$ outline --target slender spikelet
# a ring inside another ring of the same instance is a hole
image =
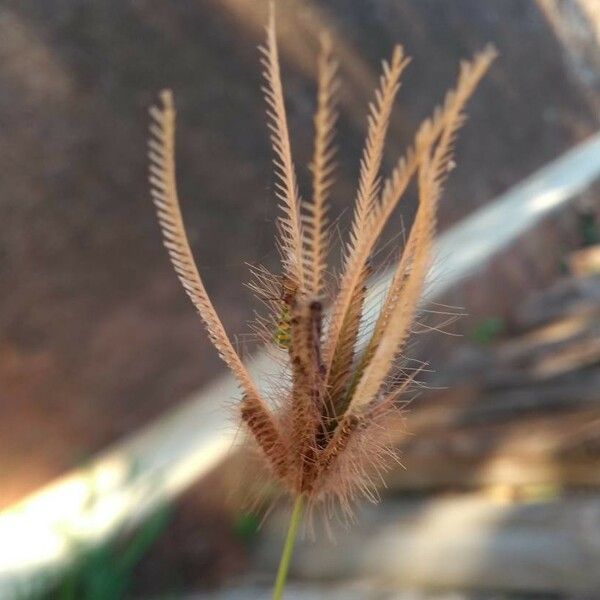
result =
[[[381,337],[377,348],[356,389],[350,406],[355,408],[371,401],[380,389],[391,368],[393,360],[408,337],[415,310],[419,301],[427,269],[433,236],[434,209],[438,199],[438,192],[431,168],[431,160],[428,158],[423,161],[419,171],[419,208],[412,228],[416,228],[416,242],[411,272],[403,290],[402,297],[396,303],[391,313],[386,330]]]
[[[267,457],[274,455],[276,447],[279,453],[284,452],[284,444],[275,421],[258,392],[240,358],[231,343],[207,293],[196,266],[184,227],[177,193],[175,163],[175,111],[171,92],[167,89],[161,93],[162,106],[150,108],[149,169],[150,187],[165,245],[175,271],[184,289],[201,316],[211,341],[236,378],[244,394],[242,405],[242,418],[249,426]]]
[[[281,480],[285,479],[291,472],[288,464],[289,452],[283,440],[278,426],[269,412],[265,410],[263,405],[256,396],[244,396],[240,413],[242,420],[246,425],[260,448],[275,476]]]
[[[420,165],[418,181],[419,191],[419,206],[408,242],[408,259],[400,258],[400,268],[392,282],[393,286],[402,286],[402,290],[393,290],[382,310],[386,325],[376,328],[379,339],[372,358],[355,393],[354,405],[359,406],[370,401],[378,392],[392,365],[394,358],[402,349],[409,336],[426,274],[435,230],[437,206],[452,157],[452,147],[457,132],[464,119],[461,110],[495,57],[495,53],[490,47],[474,57],[473,63],[462,62],[456,91],[450,92],[446,100],[444,125],[437,145],[433,145],[432,139],[436,133],[430,120],[421,130],[417,145],[428,149]],[[403,263],[410,262],[412,266],[408,275]]]
[[[303,262],[306,275],[306,291],[311,296],[317,298],[322,296],[328,247],[327,220],[327,201],[333,181],[335,146],[333,145],[334,129],[337,118],[335,106],[336,78],[337,64],[331,57],[331,38],[326,34],[322,34],[320,40],[320,52],[318,62],[318,81],[317,106],[314,118],[315,131],[313,160],[310,166],[313,178],[313,192],[312,201],[304,204],[304,253]]]
[[[344,451],[352,437],[363,420],[359,415],[351,413],[344,416],[336,428],[335,432],[322,452],[320,453],[317,472],[320,476],[327,472],[337,457]]]
[[[318,430],[322,409],[323,377],[320,346],[321,336],[322,304],[318,301],[300,297],[295,300],[292,306],[289,351],[292,369],[292,407],[290,441],[298,456],[298,475],[300,479],[299,486],[303,487],[303,480],[315,461],[316,441],[315,435]]]
[[[401,46],[395,46],[389,64],[384,60],[379,88],[375,91],[375,100],[369,106],[367,138],[361,159],[359,180],[354,213],[350,236],[346,251],[346,266],[353,263],[355,254],[373,211],[379,189],[379,175],[386,135],[388,128],[393,104],[399,88],[399,79],[409,60],[404,55]],[[340,341],[341,330],[345,323],[352,326],[352,322],[347,312],[350,308],[350,301],[343,306],[334,306],[330,328],[329,341],[325,351],[327,363],[329,367]],[[361,264],[351,291],[363,288],[365,271]]]
[[[177,193],[175,163],[175,113],[172,96],[168,89],[161,93],[162,106],[149,109],[151,118],[149,148],[149,179],[151,187],[151,193],[156,209],[163,236],[164,243],[176,273],[183,287],[203,320],[211,340],[221,357],[236,377],[244,392],[251,396],[258,396],[256,389],[238,355],[234,349],[216,312],[208,296],[196,266],[184,227]]]
[[[429,144],[434,144],[439,138],[433,167],[435,175],[440,187],[449,171],[448,166],[452,161],[452,146],[456,133],[463,122],[462,112],[467,101],[474,91],[478,83],[496,56],[495,50],[488,46],[484,51],[476,55],[472,63],[462,61],[456,88],[448,92],[442,107],[435,110],[433,116],[422,125],[417,136],[420,148],[424,148]],[[387,330],[392,310],[400,299],[404,297],[415,254],[419,228],[413,227],[399,260],[387,292],[384,303],[374,327],[372,335],[364,352],[358,371],[362,372],[371,359],[383,334]],[[395,204],[395,198],[400,196],[406,188],[406,164],[412,162],[402,159],[383,189],[382,206]],[[435,228],[435,205],[430,223],[431,227]],[[412,161],[415,169],[418,165],[418,161]],[[426,196],[426,200],[434,199]]]
[[[311,514],[318,505],[329,509],[334,501],[348,517],[353,497],[360,494],[376,502],[375,480],[396,457],[385,434],[404,394],[410,389],[422,367],[410,370],[405,356],[409,337],[414,328],[432,251],[439,199],[452,162],[455,136],[465,120],[464,106],[496,55],[491,47],[476,55],[471,62],[461,62],[457,86],[446,95],[444,101],[418,129],[413,141],[382,185],[380,173],[387,129],[402,73],[409,61],[397,45],[388,64],[384,62],[380,82],[369,110],[367,136],[361,160],[352,224],[344,250],[343,268],[331,301],[329,320],[322,332],[327,246],[327,205],[333,177],[336,69],[328,36],[322,38],[317,68],[318,88],[314,120],[315,136],[312,164],[312,195],[307,203],[300,200],[292,157],[282,89],[272,4],[265,46],[261,49],[268,119],[275,158],[276,193],[280,206],[278,241],[282,259],[282,275],[275,275],[265,268],[253,267],[254,281],[250,286],[267,308],[269,315],[258,319],[256,329],[283,362],[268,403],[262,398],[232,345],[208,297],[194,261],[184,228],[176,190],[174,154],[175,113],[170,92],[162,92],[162,106],[152,108],[149,146],[151,191],[171,262],[185,290],[202,317],[212,343],[235,376],[241,388],[240,417],[278,482]],[[365,307],[368,284],[379,238],[389,218],[413,179],[417,182],[419,207],[380,310]]]
[[[327,384],[332,412],[332,418],[343,415],[347,407],[348,395],[348,386],[351,378],[356,346],[360,328],[367,288],[366,282],[373,272],[368,262],[363,268],[360,279],[365,283],[355,292],[343,322],[336,352],[334,354]]]
[[[274,169],[277,180],[275,185],[282,212],[279,221],[279,244],[283,259],[283,266],[288,276],[302,286],[304,282],[302,248],[302,238],[300,214],[300,200],[295,170],[292,157],[282,85],[276,36],[274,6],[271,1],[269,19],[266,29],[266,38],[265,45],[259,48],[262,55],[261,62],[264,68],[265,85],[262,89],[267,106],[268,127],[271,133],[271,141],[274,154]]]
[[[409,59],[405,57],[401,46],[395,46],[392,55],[390,62],[383,62],[379,88],[375,91],[375,101],[369,105],[368,126],[367,138],[360,164],[360,173],[349,247],[350,252],[358,240],[375,204],[379,189],[379,176],[384,146],[394,100],[400,87],[399,80],[403,71],[409,63]]]

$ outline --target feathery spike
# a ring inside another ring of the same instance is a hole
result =
[[[368,128],[367,137],[362,157],[354,217],[351,233],[351,241],[359,238],[362,230],[371,212],[378,194],[379,182],[378,177],[381,165],[384,145],[394,101],[400,86],[399,81],[401,75],[409,62],[409,58],[405,57],[401,46],[397,45],[393,51],[390,63],[383,62],[379,88],[375,91],[375,101],[369,105]],[[352,241],[349,246],[349,251],[352,251]]]
[[[435,110],[432,118],[425,123],[420,132],[421,137],[428,135],[432,144],[439,136],[439,140],[432,159],[433,176],[440,188],[448,173],[448,166],[452,161],[452,147],[457,131],[464,121],[462,112],[467,101],[496,56],[495,50],[489,46],[481,52],[475,55],[472,62],[462,61],[456,87],[447,94],[442,107]],[[396,304],[406,292],[407,282],[411,275],[411,267],[415,257],[418,228],[413,227],[395,271],[370,340],[364,352],[358,371],[360,376],[370,361],[384,333],[387,329],[391,314]],[[434,207],[431,226],[435,228],[435,209]]]
[[[419,168],[419,206],[407,245],[410,259],[400,261],[400,271],[394,281],[397,286],[403,286],[401,295],[397,289],[390,296],[390,305],[387,309],[385,326],[378,329],[379,340],[371,360],[356,391],[350,407],[357,408],[375,397],[388,374],[395,356],[401,351],[409,335],[425,279],[435,229],[437,207],[452,156],[452,146],[457,131],[464,120],[461,110],[495,57],[495,50],[488,48],[475,56],[471,63],[462,62],[456,90],[448,94],[442,115],[443,126],[438,143],[434,145],[432,138],[436,133],[432,122],[427,122],[422,130],[417,145],[427,149]],[[411,268],[408,273],[405,265],[410,260]]]
[[[379,175],[383,154],[383,150],[392,108],[399,86],[400,77],[410,60],[404,56],[401,46],[395,46],[390,63],[384,61],[380,81],[380,86],[375,93],[375,101],[369,105],[368,126],[367,137],[361,160],[359,180],[354,212],[349,241],[346,248],[345,269],[356,267],[352,290],[360,290],[365,282],[361,278],[365,258],[355,264],[357,251],[372,218],[380,186]],[[332,318],[325,350],[326,364],[329,369],[339,341],[340,331],[346,318],[349,307],[349,300],[352,295],[351,291],[344,297],[347,301],[344,306],[336,301],[332,314]]]
[[[254,396],[258,394],[252,381],[230,341],[206,291],[196,266],[184,227],[177,193],[175,165],[175,112],[172,95],[169,90],[164,90],[161,94],[162,107],[153,107],[150,111],[152,122],[150,130],[150,179],[151,193],[156,209],[166,248],[176,273],[187,294],[199,313],[206,327],[210,338],[224,361],[232,371],[246,394]]]
[[[334,150],[332,143],[336,117],[333,102],[336,69],[328,38],[322,38],[318,70],[318,92],[315,116],[315,144],[312,162],[313,190],[309,203],[300,202],[291,154],[281,82],[275,32],[274,10],[272,2],[266,44],[261,50],[266,84],[264,89],[276,174],[275,188],[282,212],[278,221],[278,241],[283,257],[283,276],[277,276],[262,268],[253,268],[255,281],[250,285],[270,311],[269,317],[258,321],[257,330],[268,341],[287,351],[288,359],[272,388],[280,397],[280,411],[275,415],[263,400],[232,345],[207,294],[195,264],[183,224],[176,188],[174,149],[175,114],[171,92],[162,92],[162,106],[150,108],[149,175],[151,190],[166,248],[181,283],[200,314],[211,340],[243,389],[240,416],[275,476],[292,495],[306,495],[309,515],[320,501],[330,508],[334,498],[351,520],[350,498],[359,493],[376,502],[375,483],[368,471],[382,472],[384,461],[395,455],[384,436],[390,414],[396,407],[396,399],[412,382],[415,374],[398,376],[397,362],[414,323],[431,253],[438,201],[451,163],[454,138],[465,118],[462,112],[466,101],[495,56],[489,47],[470,63],[462,62],[457,86],[417,131],[414,143],[396,165],[388,179],[381,186],[380,175],[384,141],[400,76],[408,61],[397,46],[389,63],[384,62],[379,86],[369,107],[367,140],[363,152],[350,239],[345,248],[344,266],[321,357],[322,302],[327,245],[326,203],[332,180]],[[360,322],[371,322],[371,315],[365,315],[364,301],[371,257],[384,226],[415,174],[418,182],[419,203],[415,220],[366,350],[358,359],[355,355]]]
[[[313,158],[310,166],[313,177],[313,194],[312,201],[302,205],[305,210],[304,229],[304,255],[303,259],[306,276],[306,291],[309,296],[318,297],[322,295],[328,245],[326,216],[327,210],[326,204],[333,178],[335,149],[333,145],[334,129],[337,118],[334,100],[337,64],[331,57],[331,38],[326,34],[322,34],[320,40],[320,52],[318,60],[318,81],[317,106],[314,118],[315,137]]]
[[[364,265],[361,280],[365,282],[361,288],[357,290],[346,314],[345,321],[342,325],[338,346],[334,355],[327,383],[328,394],[331,399],[332,418],[337,419],[343,415],[347,407],[348,401],[347,397],[348,387],[351,377],[357,339],[360,327],[362,313],[367,289],[366,282],[372,274],[371,264],[368,262]]]
[[[264,46],[260,47],[266,85],[262,88],[267,106],[268,126],[271,132],[271,139],[274,156],[274,168],[277,179],[275,186],[282,213],[279,220],[279,244],[282,252],[284,269],[288,276],[295,281],[298,286],[303,289],[304,283],[300,213],[300,201],[294,165],[292,157],[280,71],[275,25],[275,16],[274,3],[270,2],[269,23],[266,29],[266,41]]]
[[[149,152],[151,193],[156,209],[166,248],[175,271],[184,289],[199,313],[206,327],[210,339],[220,356],[233,373],[244,393],[242,404],[242,415],[253,433],[259,430],[264,432],[268,430],[269,444],[279,452],[283,450],[283,443],[276,424],[237,353],[233,347],[207,293],[195,263],[183,223],[176,186],[175,153],[175,112],[172,95],[169,90],[164,90],[161,94],[162,107],[151,107],[150,112],[151,118]]]

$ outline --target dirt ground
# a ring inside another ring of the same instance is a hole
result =
[[[173,87],[179,113],[178,162],[185,217],[205,282],[229,332],[243,332],[253,307],[241,283],[247,279],[246,262],[276,264],[272,238],[276,214],[256,48],[265,18],[265,3],[246,0],[165,3],[150,1],[88,3],[22,0],[0,5],[0,159],[4,169],[0,182],[0,457],[0,506],[6,505],[92,455],[98,449],[153,418],[214,377],[222,368],[172,273],[161,244],[145,181],[146,110],[162,86]],[[394,41],[401,41],[415,60],[406,74],[387,155],[388,166],[453,80],[458,60],[491,41],[499,49],[500,59],[470,105],[469,120],[458,145],[458,168],[453,173],[442,209],[442,226],[446,226],[489,200],[599,128],[589,87],[573,72],[550,25],[536,2],[459,0],[448,4],[430,0],[359,2],[336,0],[329,2],[279,2],[281,49],[291,128],[302,187],[306,185],[314,86],[312,76],[316,34],[325,25],[331,28],[341,55],[344,88],[340,125],[340,174],[332,211],[345,224],[364,131],[364,110],[381,58],[388,54]],[[399,231],[399,216],[389,234]]]

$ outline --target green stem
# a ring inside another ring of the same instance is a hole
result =
[[[303,504],[303,496],[299,495],[296,500],[294,505],[289,524],[285,542],[281,557],[276,580],[273,590],[272,600],[281,600],[286,582],[291,558],[294,545],[302,512]]]

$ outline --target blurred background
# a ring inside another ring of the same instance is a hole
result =
[[[98,452],[165,416],[224,372],[172,271],[162,246],[146,183],[147,110],[163,87],[173,88],[178,112],[178,175],[185,221],[205,284],[226,326],[249,357],[257,348],[245,333],[256,304],[246,287],[249,263],[277,267],[273,238],[277,216],[257,49],[262,40],[268,5],[259,0],[131,1],[20,0],[0,2],[0,206],[0,508],[7,511],[55,479],[91,463]],[[436,301],[466,314],[443,333],[424,333],[412,348],[413,356],[431,363],[428,385],[411,404],[399,443],[404,467],[390,472],[382,504],[359,509],[358,526],[336,532],[337,546],[322,535],[299,544],[290,590],[300,598],[600,598],[597,570],[600,556],[600,190],[593,182],[501,249],[473,275],[450,286]],[[318,33],[329,29],[340,65],[339,171],[330,211],[340,232],[346,231],[366,125],[366,111],[382,61],[398,41],[414,59],[403,78],[384,161],[388,171],[419,125],[454,82],[459,61],[492,41],[501,55],[469,104],[469,118],[457,145],[457,159],[441,206],[440,230],[447,231],[592,135],[600,128],[600,6],[596,0],[453,0],[278,0],[278,32],[289,123],[301,188],[308,186]],[[261,598],[266,596],[282,539],[287,506],[278,504],[260,528],[264,509],[250,510],[246,501],[251,486],[246,459],[232,448],[218,465],[138,526],[93,548],[73,538],[74,565],[38,589],[18,588],[23,598]],[[387,239],[397,243],[415,205],[410,195],[388,229]],[[600,175],[598,152],[586,155]],[[340,242],[336,233],[332,261],[338,261]]]

